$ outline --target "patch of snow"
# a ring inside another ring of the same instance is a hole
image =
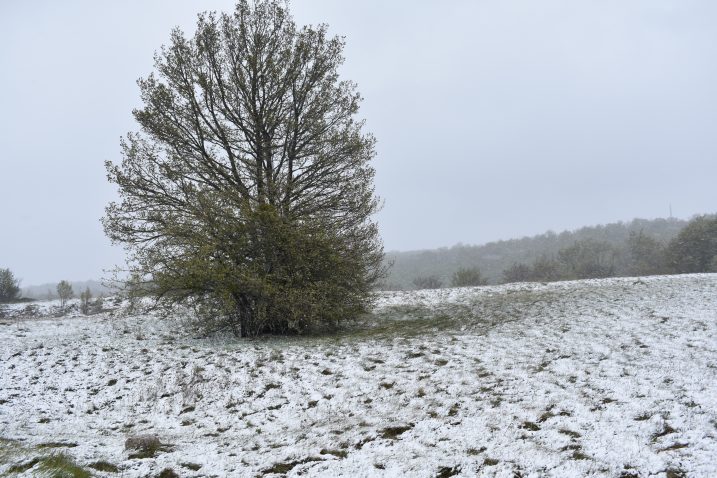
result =
[[[126,477],[143,476],[170,467],[183,476],[252,476],[273,471],[290,476],[393,476],[434,477],[444,468],[457,472],[456,476],[617,476],[626,471],[642,476],[665,476],[668,470],[681,471],[692,477],[717,477],[717,274],[634,278],[381,293],[376,306],[377,314],[403,307],[409,319],[413,309],[452,311],[465,315],[461,322],[429,333],[242,340],[195,337],[183,316],[163,320],[151,314],[123,316],[108,312],[97,315],[0,322],[0,439],[16,440],[28,449],[52,441],[77,445],[64,450],[82,466],[100,459],[117,465]],[[130,459],[124,445],[127,436],[153,434],[172,447],[153,458]],[[0,475],[16,462],[0,462]],[[198,470],[188,469],[183,463],[202,465]]]

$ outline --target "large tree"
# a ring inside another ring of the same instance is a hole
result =
[[[343,39],[328,36],[326,26],[296,28],[285,3],[275,0],[240,1],[232,14],[200,14],[195,35],[188,39],[178,28],[172,32],[170,43],[155,55],[155,73],[138,81],[144,106],[133,112],[142,131],[128,134],[122,141],[122,164],[107,163],[108,179],[119,187],[121,201],[108,205],[103,225],[111,240],[127,245],[131,272],[149,284],[148,290],[167,302],[188,301],[211,314],[226,317],[242,336],[271,332],[300,332],[317,323],[332,323],[362,311],[369,305],[371,288],[382,275],[383,249],[373,217],[379,205],[373,188],[375,141],[356,117],[361,99],[353,83],[339,79],[338,69],[342,62]]]
[[[717,272],[717,216],[711,215],[704,215],[693,218],[676,237],[669,244],[667,248],[667,261],[673,273],[683,273]]]
[[[17,279],[9,268],[0,268],[0,303],[6,302],[10,302],[20,297],[20,293],[19,280]]]

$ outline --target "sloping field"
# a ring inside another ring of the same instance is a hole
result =
[[[168,467],[180,476],[502,476],[717,477],[717,275],[705,275],[618,279],[393,293],[383,294],[374,315],[341,334],[314,338],[230,340],[199,336],[187,315],[161,320],[151,315],[127,316],[114,312],[85,317],[0,321],[0,476],[36,476],[51,469],[50,454],[98,476],[155,476]]]

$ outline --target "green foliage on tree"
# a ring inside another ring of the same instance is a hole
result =
[[[546,282],[564,280],[565,278],[565,274],[559,262],[554,258],[547,255],[542,255],[533,262],[531,266],[531,281],[542,281]]]
[[[155,74],[139,81],[144,106],[133,113],[142,131],[130,134],[122,141],[123,163],[107,165],[109,180],[118,186],[122,202],[109,204],[104,221],[105,233],[131,250],[130,270],[160,302],[169,303],[188,302],[209,316],[222,316],[242,337],[264,333],[297,333],[356,315],[371,303],[371,289],[384,274],[382,245],[372,216],[380,206],[373,189],[374,137],[363,132],[363,123],[356,118],[361,98],[353,83],[339,80],[338,70],[343,61],[343,40],[328,35],[326,26],[297,28],[283,2],[277,0],[240,1],[232,14],[200,14],[196,34],[188,39],[179,29],[172,32],[170,43],[156,56]]]
[[[482,275],[480,271],[477,267],[472,267],[468,268],[462,267],[452,274],[451,283],[452,287],[465,287],[487,285],[487,280]]]
[[[627,242],[627,270],[630,275],[640,276],[641,275],[652,275],[665,273],[666,269],[665,247],[662,243],[640,231],[640,232],[631,232]]]
[[[9,268],[0,269],[0,303],[6,303],[11,302],[19,298],[20,294],[19,280],[17,279]]]
[[[533,277],[531,268],[528,265],[520,263],[513,263],[511,266],[503,271],[503,282],[507,283],[531,281]]]
[[[615,265],[617,252],[609,243],[590,239],[577,241],[572,245],[560,250],[558,254],[558,259],[564,271],[564,277],[571,279],[601,278],[614,276],[615,270]]]
[[[705,216],[696,217],[688,223],[678,236],[669,243],[667,250],[667,259],[671,271],[677,273],[717,272],[717,234],[717,216]]]
[[[71,284],[67,280],[63,280],[58,283],[56,290],[60,301],[61,308],[65,310],[67,303],[70,299],[74,297],[74,292]]]

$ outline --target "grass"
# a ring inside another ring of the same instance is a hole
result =
[[[580,434],[574,431],[567,429],[559,429],[558,432],[562,434],[566,435],[574,439],[580,438],[581,436]]]
[[[75,443],[61,442],[45,442],[47,443],[42,443],[36,446],[40,449],[49,448],[71,448],[79,446]]]
[[[330,455],[334,456],[338,458],[345,458],[348,456],[348,452],[344,450],[322,449],[320,452],[321,455]]]
[[[92,476],[90,472],[76,464],[71,457],[62,453],[57,453],[45,458],[41,459],[39,465],[39,469],[43,472],[55,478],[89,478]]]
[[[294,468],[299,465],[304,464],[311,462],[318,461],[322,461],[322,459],[313,457],[309,457],[302,460],[298,460],[296,461],[279,463],[275,464],[271,467],[266,469],[261,472],[265,475],[270,474],[286,474]]]
[[[133,459],[154,458],[159,451],[167,451],[171,449],[170,445],[163,444],[158,437],[150,435],[141,435],[127,438],[125,445],[126,450],[130,451],[129,458]]]
[[[537,315],[546,308],[557,302],[570,303],[574,298],[564,291],[558,290],[507,289],[502,291],[486,290],[459,303],[446,301],[427,305],[418,302],[387,306],[331,327],[311,329],[306,335],[286,336],[264,336],[257,339],[277,349],[288,345],[329,346],[375,340],[379,341],[392,340],[397,337],[409,338],[434,336],[443,333],[484,334],[493,327],[503,323],[517,321]],[[214,331],[206,330],[207,338],[215,337],[217,342],[230,349],[241,343]],[[273,352],[266,359],[256,365],[258,369],[266,361],[283,361],[283,356]],[[416,353],[408,358],[416,358],[426,354]],[[421,301],[415,298],[408,300]]]
[[[40,462],[40,458],[36,457],[26,462],[13,465],[9,468],[8,473],[23,473],[33,468]]]
[[[396,440],[401,435],[414,427],[413,423],[408,425],[392,427],[388,427],[380,431],[381,437],[387,439],[391,439]]]
[[[457,467],[441,467],[438,471],[436,478],[449,478],[453,476],[458,475],[461,471],[461,467],[459,466],[455,466]]]
[[[119,468],[117,466],[105,461],[97,461],[86,465],[90,468],[94,469],[98,471],[106,472],[115,473],[119,472]]]
[[[466,332],[481,333],[498,324],[523,319],[535,314],[537,309],[568,297],[562,297],[559,291],[508,290],[503,292],[474,296],[469,302],[459,303],[444,302],[430,307],[421,305],[402,305],[386,307],[372,315],[373,323],[362,324],[369,327],[359,333],[354,333],[355,337],[405,336],[411,337],[452,330]]]
[[[538,431],[540,430],[540,426],[533,422],[527,421],[525,421],[521,426],[521,428],[531,431]]]
[[[655,442],[659,440],[660,438],[676,432],[678,430],[676,430],[667,423],[664,423],[662,429],[652,435],[652,441]]]
[[[43,451],[55,446],[46,446],[28,447],[16,441],[0,438],[0,464],[12,464],[7,470],[7,476],[28,472],[33,469],[33,475],[50,476],[54,478],[88,478],[92,476],[89,471],[75,463],[69,455],[62,453],[55,453],[48,455],[42,455]],[[50,445],[57,445],[57,443],[50,443]]]
[[[25,450],[17,441],[0,438],[0,465],[5,464],[11,463],[18,459],[21,455],[25,454]]]
[[[588,460],[591,458],[590,457],[579,450],[575,450],[571,456],[571,459],[576,460]]]

